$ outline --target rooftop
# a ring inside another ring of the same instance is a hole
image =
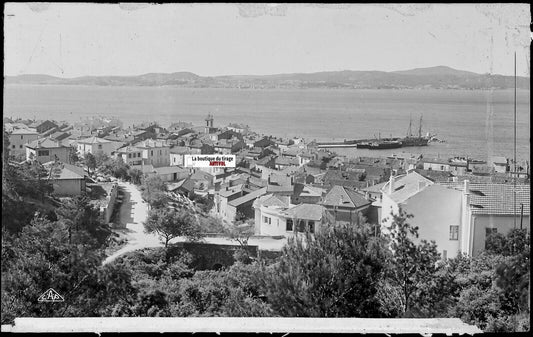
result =
[[[354,208],[359,208],[370,204],[371,202],[362,195],[353,190],[343,186],[334,186],[326,195],[323,202],[321,204],[325,206],[336,206]]]
[[[284,212],[287,217],[292,218],[317,221],[322,220],[322,215],[324,211],[324,207],[320,205],[314,204],[300,204],[291,208]]]
[[[521,211],[521,205],[523,205],[523,214],[530,216],[530,185],[516,185],[516,209],[514,209],[514,196],[515,186],[511,184],[481,183],[469,183],[470,197],[470,205],[473,214],[496,215],[511,215],[515,214],[519,215]],[[464,182],[453,182],[449,183],[441,183],[441,185],[461,190],[464,189]]]
[[[255,199],[262,195],[266,194],[267,188],[263,187],[239,198],[235,199],[228,203],[230,205],[236,207],[246,203]]]
[[[36,140],[35,140],[26,145],[26,147],[33,149],[44,148],[67,148],[61,142],[48,138],[41,138]]]
[[[394,189],[391,195],[388,190],[390,182],[388,182],[383,186],[382,191],[390,195],[390,198],[397,203],[400,203],[411,197],[413,195],[417,193],[423,188],[432,184],[434,182],[414,171],[413,171],[403,175],[393,177],[394,184],[393,185]]]
[[[91,137],[79,140],[78,143],[87,144],[92,144],[104,143],[108,143],[112,142],[106,139],[100,138],[94,136],[92,137]]]

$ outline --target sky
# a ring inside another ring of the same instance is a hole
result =
[[[168,4],[6,3],[4,10],[4,75],[43,74],[64,77],[118,75],[137,75],[155,72],[166,73],[188,71],[203,76],[234,75],[255,75],[346,70],[371,70],[392,71],[443,65],[472,72],[508,75],[514,74],[513,55],[517,54],[517,75],[529,77],[530,13],[528,4],[344,4],[330,5],[308,4]]]

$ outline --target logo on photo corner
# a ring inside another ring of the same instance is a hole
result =
[[[38,298],[39,303],[40,302],[64,302],[64,298],[52,288],[51,288],[47,290]]]

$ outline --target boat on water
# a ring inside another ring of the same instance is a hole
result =
[[[412,121],[410,117],[409,129],[408,127],[408,129],[407,136],[401,140],[403,148],[404,147],[422,146],[426,146],[428,145],[430,141],[430,136],[425,136],[427,137],[422,136],[422,116],[420,116],[420,119],[418,132],[418,136],[413,136],[412,133],[411,129],[412,125]]]
[[[379,141],[371,142],[369,145],[369,149],[377,150],[382,149],[390,149],[401,148],[402,146],[402,142],[398,140],[377,140]]]

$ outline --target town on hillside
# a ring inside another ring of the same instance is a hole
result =
[[[2,297],[2,324],[11,323],[20,316],[59,317],[180,317],[203,316],[244,317],[330,317],[393,318],[387,323],[387,331],[400,324],[395,318],[424,318],[437,320],[454,331],[524,331],[529,329],[529,256],[530,206],[530,164],[496,156],[487,162],[473,158],[432,158],[420,155],[400,155],[348,158],[303,138],[281,138],[259,134],[242,124],[216,125],[214,115],[208,113],[204,126],[178,121],[164,127],[153,121],[126,127],[116,118],[96,117],[71,123],[43,120],[4,119],[3,176],[3,279],[7,280]],[[188,165],[188,157],[235,158],[235,165],[195,167]],[[413,331],[433,322],[420,320],[409,323]],[[47,302],[61,301],[68,297],[69,306],[47,306]]]
[[[56,170],[53,179],[54,194],[60,197],[73,197],[89,191],[103,190],[94,194],[95,202],[101,206],[102,218],[120,228],[120,223],[113,224],[112,212],[119,205],[120,184],[124,181],[139,183],[149,177],[156,177],[163,182],[168,196],[205,201],[210,215],[230,224],[238,220],[253,220],[253,236],[286,238],[308,231],[312,234],[319,230],[326,216],[355,226],[362,218],[384,231],[400,207],[413,215],[413,223],[420,228],[419,239],[434,240],[443,259],[454,257],[461,253],[474,254],[484,249],[486,234],[488,230],[504,234],[514,227],[530,228],[530,171],[529,162],[514,163],[505,157],[494,157],[488,162],[471,158],[428,158],[421,155],[406,157],[400,156],[347,158],[300,138],[285,139],[257,134],[246,125],[233,123],[223,126],[216,126],[213,114],[208,114],[202,127],[181,120],[162,128],[156,121],[126,127],[118,119],[97,117],[73,123],[44,120],[13,120],[4,118],[4,129],[11,166],[25,162],[38,162],[48,171]],[[235,168],[217,167],[193,168],[184,166],[186,156],[196,154],[232,154],[236,156]],[[125,168],[124,172],[109,170],[110,160],[120,161]],[[174,207],[173,198],[168,198],[168,208]]]

